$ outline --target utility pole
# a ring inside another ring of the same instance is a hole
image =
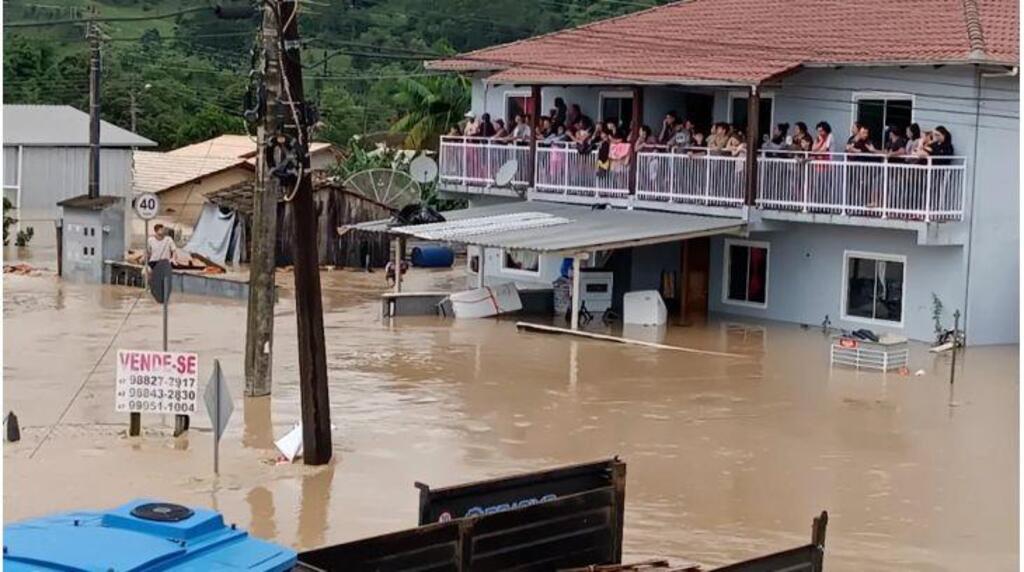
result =
[[[298,176],[294,190],[286,189],[290,196],[294,220],[293,251],[303,437],[303,459],[308,466],[326,464],[333,457],[330,427],[330,413],[321,292],[317,247],[317,224],[310,171],[308,122],[310,117],[304,98],[296,0],[271,0],[277,8],[278,23],[281,27],[283,98],[282,105],[270,107],[274,110],[281,108],[284,119],[281,132],[294,143],[292,147]]]
[[[88,35],[90,47],[89,82],[89,114],[90,118],[89,131],[89,140],[90,148],[88,172],[89,176],[88,197],[97,198],[100,194],[100,88],[101,74],[100,33],[96,21],[90,21],[88,31]]]
[[[280,194],[278,179],[270,174],[265,154],[268,143],[268,136],[277,133],[279,129],[276,106],[281,97],[281,80],[279,60],[280,39],[274,6],[269,2],[264,5],[261,28],[263,84],[266,92],[266,101],[257,103],[264,106],[263,120],[258,129],[252,231],[245,359],[245,395],[250,396],[266,396],[272,392],[272,362],[275,291],[275,278],[278,198]]]

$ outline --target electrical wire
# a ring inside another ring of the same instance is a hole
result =
[[[143,16],[117,16],[105,17],[99,16],[87,18],[77,18],[60,20],[42,21],[14,22],[7,22],[3,23],[3,28],[16,28],[39,27],[67,24],[84,24],[96,22],[144,21],[171,18],[182,15],[212,9],[207,5],[205,6],[199,6],[178,10],[173,12]]]

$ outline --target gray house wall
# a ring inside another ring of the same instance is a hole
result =
[[[56,244],[55,221],[61,216],[57,201],[84,194],[88,191],[88,165],[89,149],[85,147],[44,147],[24,146],[22,150],[20,181],[21,189],[19,215],[21,228],[32,226],[35,231],[32,246],[52,246]],[[132,150],[127,148],[103,148],[101,152],[100,186],[102,195],[130,197],[132,186]],[[8,169],[14,167],[5,161],[5,181],[9,180]],[[13,155],[9,148],[5,146],[5,158]]]
[[[914,232],[832,225],[792,224],[779,231],[754,236],[772,243],[768,309],[760,310],[721,303],[721,265],[722,237],[713,241],[712,311],[815,324],[819,324],[827,313],[835,324],[846,327],[863,325],[839,320],[843,249],[907,255],[907,285],[903,333],[918,340],[932,338],[931,292],[936,291],[950,315],[954,309],[966,310],[966,326],[971,344],[1017,343],[1019,326],[1019,77],[987,77],[973,66],[913,67],[849,67],[841,69],[806,69],[785,78],[776,87],[766,87],[762,94],[773,96],[773,123],[804,121],[812,130],[818,121],[827,121],[833,127],[834,151],[842,151],[856,112],[855,95],[871,93],[909,94],[914,98],[913,119],[925,131],[944,124],[952,134],[956,154],[967,157],[966,220],[958,224],[968,236],[965,246],[919,246]],[[730,121],[730,94],[743,95],[744,88],[651,87],[644,87],[644,122],[657,132],[664,114],[672,108],[685,115],[684,94],[688,92],[714,93],[714,121]],[[623,88],[570,86],[543,88],[541,109],[547,111],[558,96],[568,104],[579,103],[584,113],[598,119],[600,93]],[[473,111],[503,118],[507,91],[529,94],[528,86],[485,86],[479,77],[473,83]]]
[[[776,232],[752,233],[748,240],[769,243],[767,305],[764,309],[723,302],[723,274],[725,237],[712,238],[709,308],[712,312],[815,325],[820,325],[827,314],[833,326],[849,329],[869,328],[877,332],[889,332],[919,340],[933,340],[932,293],[936,294],[945,306],[945,327],[952,327],[952,313],[963,304],[963,248],[954,246],[918,246],[915,233],[906,231],[794,223]],[[903,328],[842,318],[844,255],[846,251],[905,256],[903,320]]]

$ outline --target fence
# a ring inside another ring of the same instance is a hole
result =
[[[764,150],[759,153],[757,205],[764,210],[930,221],[963,220],[967,163],[964,157],[888,157],[881,155],[800,152]],[[700,148],[680,152],[650,151],[637,152],[635,198],[656,209],[659,204],[681,203],[721,207],[739,207],[744,203],[747,169],[746,156],[712,155]],[[609,199],[627,199],[630,195],[630,166],[628,160],[611,161],[610,168],[600,169],[596,152],[582,153],[567,143],[537,146],[534,188],[539,195],[594,203]],[[519,161],[513,185],[529,187],[529,147],[499,143],[484,139],[444,137],[441,143],[441,181],[471,186],[492,186],[498,169],[510,159]]]
[[[774,151],[762,151],[759,161],[759,186],[758,205],[765,209],[813,213],[821,213],[932,221],[961,220],[963,215],[964,188],[966,165],[963,157],[893,158],[874,155],[854,155],[842,153],[820,154],[798,154]]]

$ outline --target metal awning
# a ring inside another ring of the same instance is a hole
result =
[[[446,222],[429,224],[397,226],[391,221],[377,221],[353,225],[357,229],[433,241],[460,243],[485,247],[526,250],[544,253],[574,253],[614,249],[676,241],[701,236],[739,232],[746,225],[743,219],[608,208],[596,209],[586,206],[537,201],[521,201],[443,212]]]

